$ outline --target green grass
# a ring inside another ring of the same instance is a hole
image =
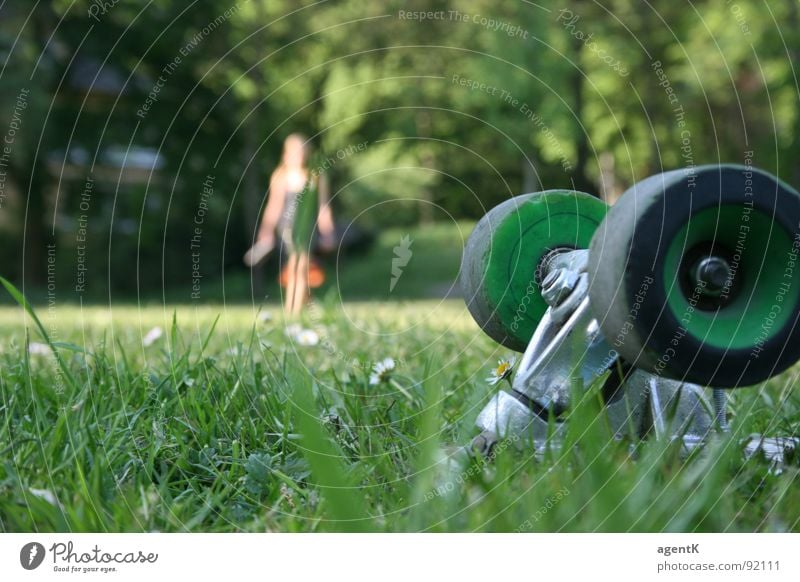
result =
[[[319,296],[333,296],[342,301],[375,301],[441,298],[449,294],[453,297],[459,296],[459,289],[456,283],[461,259],[461,249],[474,226],[474,222],[461,221],[412,227],[391,227],[378,232],[373,242],[358,250],[350,249],[341,253],[337,252],[315,256],[326,272],[326,282],[315,293]],[[202,295],[202,302],[221,303],[251,300],[253,289],[252,273],[241,264],[227,265],[223,272],[213,272],[214,266],[204,265]],[[274,252],[263,264],[263,295],[275,301],[280,301],[282,291],[277,282],[279,266],[278,253]],[[192,289],[189,283],[166,289],[162,299],[161,288],[141,289],[143,300],[161,302],[164,298],[171,303],[189,303]],[[405,237],[409,237],[412,254],[392,290],[390,286],[395,249]],[[89,293],[83,298],[100,302],[107,301],[108,294],[102,286],[98,287],[93,280]],[[42,302],[47,300],[45,290],[37,289],[32,297]],[[72,281],[73,273],[67,272],[62,275],[68,281]],[[119,294],[115,294],[115,301],[124,300]],[[0,305],[8,301],[0,296]]]
[[[742,461],[735,435],[709,446],[704,453],[682,461],[677,446],[662,442],[637,443],[634,461],[628,443],[610,441],[595,389],[590,389],[571,413],[567,445],[541,462],[508,446],[490,466],[469,465],[448,474],[441,460],[474,435],[473,420],[493,391],[484,380],[490,367],[506,352],[480,333],[460,301],[419,301],[404,303],[339,303],[333,297],[310,310],[302,324],[324,338],[318,346],[303,347],[287,339],[277,307],[267,307],[273,319],[262,322],[256,309],[238,306],[119,308],[38,307],[38,315],[64,366],[51,355],[28,353],[26,341],[45,341],[21,308],[0,308],[0,530],[9,531],[799,531],[800,494],[796,461],[774,475],[763,460]],[[800,398],[791,389],[791,372],[758,389],[736,391],[733,406],[739,436],[757,431],[798,433]],[[390,384],[369,385],[369,366],[388,355],[401,362]],[[142,335],[160,325],[165,334],[149,346],[142,346]]]
[[[461,251],[469,234],[474,227],[474,223],[464,222],[439,223],[413,228],[391,228],[383,231],[367,254],[357,260],[340,260],[338,266],[338,277],[327,282],[330,288],[335,288],[338,296],[345,301],[364,299],[394,300],[399,299],[420,299],[444,296],[448,293],[458,293],[457,279],[461,258]],[[400,244],[404,236],[410,240],[409,250],[412,254],[394,288],[390,289],[394,248]],[[331,259],[333,269],[337,269],[336,261]]]

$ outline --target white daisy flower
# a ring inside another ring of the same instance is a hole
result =
[[[301,325],[296,323],[294,323],[289,325],[285,328],[285,332],[286,336],[294,340],[296,337],[303,329]]]
[[[263,311],[259,313],[258,317],[258,321],[262,323],[265,323],[270,322],[273,318],[272,313],[268,311]]]
[[[143,346],[147,347],[151,345],[157,341],[163,334],[163,330],[160,326],[156,326],[149,330],[142,340]]]
[[[35,342],[31,342],[28,347],[29,354],[34,355],[50,355],[52,352],[50,346],[44,343]]]
[[[509,378],[513,371],[513,368],[516,362],[516,357],[510,357],[512,358],[498,360],[498,366],[492,369],[491,375],[485,379],[489,384],[493,386],[505,379]]]
[[[304,346],[316,346],[319,342],[319,335],[314,331],[310,329],[303,329],[294,338],[299,345]]]
[[[388,380],[392,371],[394,371],[396,367],[396,363],[394,359],[389,357],[378,362],[373,366],[372,373],[369,381],[370,385],[377,385]]]
[[[44,489],[29,488],[28,491],[31,495],[44,500],[54,506],[61,507],[61,506],[57,498],[52,491]]]
[[[302,346],[315,346],[319,344],[320,338],[317,332],[311,329],[307,329],[298,324],[291,324],[285,328],[285,334],[293,341]]]

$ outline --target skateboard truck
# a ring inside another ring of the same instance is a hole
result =
[[[606,412],[614,435],[620,438],[633,431],[638,438],[653,434],[656,438],[681,438],[687,451],[693,449],[706,439],[716,421],[725,430],[726,403],[724,390],[716,389],[713,414],[701,387],[695,384],[673,380],[627,366],[621,360],[618,353],[604,337],[589,308],[587,263],[589,250],[554,252],[547,262],[542,287],[542,295],[548,307],[523,355],[510,390],[498,392],[479,414],[476,423],[482,432],[473,442],[473,450],[488,453],[498,440],[512,437],[518,443],[531,443],[538,454],[548,447],[558,447],[565,426],[558,418],[569,409],[572,389],[576,382],[585,387],[607,374],[603,392],[606,399]],[[550,413],[555,417],[555,429],[551,431],[548,421]]]
[[[490,457],[497,443],[507,439],[540,455],[547,449],[559,449],[565,432],[565,414],[583,389],[600,382],[607,418],[615,438],[679,439],[687,453],[703,445],[717,432],[727,432],[727,389],[757,384],[789,367],[800,358],[800,280],[795,280],[793,267],[800,247],[800,195],[775,177],[751,167],[726,165],[667,172],[637,183],[610,209],[597,199],[576,191],[548,191],[516,197],[492,209],[478,224],[465,248],[461,277],[467,305],[484,332],[504,346],[524,352],[510,389],[496,393],[476,418],[480,433],[472,442],[471,451]],[[743,445],[744,455],[762,454],[777,467],[800,443],[797,437],[764,437],[752,434]],[[781,287],[782,319],[752,298],[776,293]],[[788,265],[764,265],[763,256],[787,257]],[[757,335],[765,318],[771,322],[768,334]],[[712,386],[710,402],[701,386]]]

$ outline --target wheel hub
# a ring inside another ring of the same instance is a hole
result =
[[[701,293],[707,296],[720,296],[726,288],[730,288],[731,282],[731,269],[729,264],[724,258],[716,256],[711,256],[700,259],[693,270],[694,283],[701,287]]]

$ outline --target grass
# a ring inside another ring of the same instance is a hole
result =
[[[461,258],[461,250],[475,223],[463,221],[427,225],[420,227],[392,227],[380,231],[373,242],[361,248],[316,257],[327,273],[326,281],[316,293],[321,296],[334,295],[344,302],[425,299],[458,296],[459,290],[456,284]],[[214,303],[224,303],[232,301],[251,301],[252,287],[251,272],[239,264],[227,266],[223,272],[206,274],[207,265],[203,264],[204,275],[209,277],[203,281],[202,300]],[[278,253],[274,252],[265,262],[263,294],[278,301],[283,292],[277,283],[279,266]],[[409,242],[410,257],[394,287],[390,288],[395,250],[406,237]],[[190,303],[191,289],[188,284],[183,287],[170,287],[165,292],[166,301],[173,303]],[[94,279],[88,289],[94,293],[87,296],[98,301],[107,301],[107,291]],[[156,289],[147,299],[162,302],[161,289]],[[43,302],[48,298],[41,290],[36,298]],[[62,274],[71,282],[72,272]],[[0,297],[0,305],[5,298]]]
[[[733,393],[736,435],[713,442],[704,453],[683,461],[675,444],[615,442],[609,438],[596,391],[589,388],[571,414],[566,447],[542,461],[507,446],[490,466],[466,465],[448,473],[441,460],[474,435],[473,420],[493,391],[484,380],[490,366],[505,352],[478,331],[459,300],[341,304],[331,298],[314,306],[302,323],[323,337],[317,346],[302,346],[288,338],[279,313],[270,307],[271,319],[248,307],[116,308],[40,307],[37,313],[63,364],[41,347],[26,350],[26,342],[45,341],[21,308],[0,308],[0,453],[0,528],[4,531],[789,531],[800,530],[800,492],[796,462],[774,475],[763,460],[742,461],[736,437],[755,431],[797,433],[800,407],[791,372],[761,388]],[[370,365],[389,355],[400,362],[390,384],[369,385]],[[165,334],[146,347],[141,337],[158,325]]]
[[[799,434],[800,395],[793,391],[797,372],[792,370],[760,387],[732,393],[735,434],[717,439],[700,454],[683,460],[676,444],[612,440],[596,388],[577,391],[564,448],[541,461],[503,442],[493,464],[465,463],[457,451],[475,435],[474,419],[495,390],[484,381],[497,359],[510,354],[481,333],[459,299],[445,299],[457,274],[463,236],[472,225],[432,225],[419,230],[387,229],[358,260],[326,258],[330,278],[299,325],[318,334],[319,344],[308,347],[289,337],[279,307],[220,304],[89,307],[45,303],[27,312],[5,299],[0,315],[0,531],[800,531],[800,494],[797,459],[777,474],[760,458],[743,461],[739,440],[750,433]],[[245,297],[250,281],[234,274],[215,293],[213,277],[204,288],[204,297]],[[408,234],[413,255],[390,293],[394,248]],[[370,385],[371,366],[389,356],[399,363],[389,382]],[[171,290],[168,299],[186,301],[190,293]],[[273,282],[265,290],[270,298],[279,295]]]

